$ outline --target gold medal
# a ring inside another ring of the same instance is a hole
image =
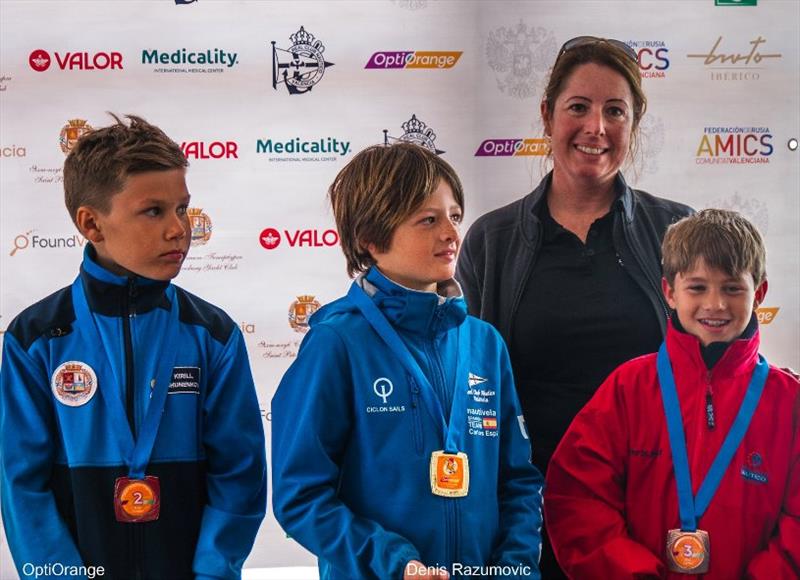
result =
[[[700,574],[707,573],[709,569],[710,551],[709,535],[706,531],[700,530],[689,532],[678,529],[668,530],[666,542],[667,563],[670,571],[687,574]]]
[[[463,497],[468,494],[469,486],[469,465],[466,453],[460,452],[454,454],[446,453],[442,450],[433,452],[431,456],[430,469],[431,489],[433,494],[446,497]]]

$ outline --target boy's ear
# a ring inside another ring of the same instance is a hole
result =
[[[662,291],[665,298],[667,302],[671,309],[675,310],[674,299],[674,289],[670,285],[666,278],[662,277]]]
[[[768,288],[768,281],[765,279],[758,287],[755,292],[754,303],[753,309],[758,308],[763,301],[766,295]]]
[[[88,240],[93,243],[101,242],[104,239],[98,219],[99,213],[96,209],[89,206],[81,206],[76,210],[75,222],[81,234]]]

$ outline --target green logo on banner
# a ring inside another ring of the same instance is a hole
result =
[[[715,6],[757,6],[757,0],[715,0]]]

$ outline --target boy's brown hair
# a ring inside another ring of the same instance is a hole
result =
[[[707,266],[718,269],[731,276],[737,276],[748,272],[752,277],[756,288],[766,279],[766,252],[762,237],[755,226],[737,212],[719,209],[706,209],[684,218],[669,227],[662,243],[662,253],[663,275],[672,288],[677,273],[686,273],[693,269],[698,258],[703,258]]]
[[[89,132],[80,138],[66,159],[64,165],[64,180],[65,204],[74,223],[78,207],[90,206],[104,213],[110,211],[112,197],[123,189],[127,176],[152,171],[159,171],[188,167],[188,162],[180,147],[159,128],[134,115],[125,115],[130,122],[127,126],[116,114],[108,113],[116,120],[115,124]]]
[[[347,261],[347,270],[350,277],[365,271],[376,263],[367,249],[371,243],[382,253],[388,250],[395,229],[421,206],[434,191],[442,180],[450,186],[456,201],[463,210],[464,206],[463,191],[460,180],[451,166],[437,155],[421,146],[404,142],[398,142],[391,145],[375,145],[362,150],[339,172],[329,189],[329,196],[336,222],[342,248]]]

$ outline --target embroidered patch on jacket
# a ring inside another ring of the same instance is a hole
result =
[[[750,452],[746,457],[745,462],[745,466],[741,467],[740,473],[744,478],[755,482],[764,484],[768,483],[768,475],[763,469],[763,456],[757,452]]]
[[[88,364],[78,361],[69,361],[60,365],[53,374],[51,380],[51,387],[53,394],[60,403],[71,407],[82,406],[90,401],[97,391],[98,383],[96,373]]]
[[[200,367],[174,367],[171,382],[168,388],[168,394],[200,394]]]

